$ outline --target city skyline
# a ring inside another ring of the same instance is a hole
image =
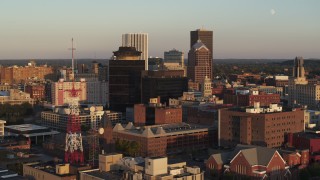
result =
[[[200,3],[193,1],[174,1],[169,4],[157,1],[151,2],[143,0],[137,1],[123,1],[119,2],[113,1],[97,1],[93,3],[88,1],[38,1],[32,0],[27,2],[14,0],[0,2],[0,21],[2,25],[0,52],[0,59],[39,59],[70,58],[70,39],[74,37],[76,50],[76,59],[89,58],[106,59],[111,57],[113,52],[121,45],[121,34],[145,32],[149,34],[149,56],[156,56],[163,57],[163,52],[174,48],[185,53],[189,52],[190,32],[200,28],[204,28],[213,31],[213,59],[234,58],[247,58],[251,59],[258,58],[274,59],[278,58],[291,59],[296,56],[302,56],[306,58],[320,58],[320,26],[317,22],[320,12],[316,10],[320,6],[320,1],[312,0],[306,2],[285,0],[281,1],[255,1],[251,0],[239,1],[214,1],[204,0]]]

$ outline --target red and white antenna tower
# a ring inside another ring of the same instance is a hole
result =
[[[65,156],[65,162],[68,162],[74,164],[82,164],[84,161],[83,148],[81,132],[81,124],[79,116],[79,93],[82,89],[75,89],[75,85],[74,78],[72,84],[72,89],[70,90],[65,90],[69,92],[69,97],[67,98],[69,106],[70,112],[68,116],[67,129],[66,135]],[[72,72],[74,76],[73,57],[73,51],[75,50],[73,47],[73,38],[72,41]]]

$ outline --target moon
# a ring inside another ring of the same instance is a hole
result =
[[[270,12],[270,13],[272,16],[276,14],[276,13],[275,9],[271,9]]]

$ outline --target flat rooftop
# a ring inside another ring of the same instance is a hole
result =
[[[298,137],[302,137],[308,139],[320,139],[320,134],[309,132],[298,132],[300,133],[295,133],[294,136]]]
[[[123,172],[121,171],[108,171],[110,172],[101,171],[98,169],[95,169],[91,170],[83,171],[80,173],[88,174],[88,175],[104,179],[108,180],[111,179],[109,180],[117,179],[121,179],[122,177]]]
[[[155,125],[148,126],[142,127],[136,127],[129,123],[129,124],[122,126],[121,124],[117,124],[114,128],[113,131],[119,132],[121,133],[134,134],[140,136],[145,136],[149,137],[154,136],[165,136],[177,134],[182,134],[193,133],[210,130],[211,127],[209,126],[194,124],[190,124],[182,122],[182,123],[169,124]]]
[[[42,126],[31,124],[22,124],[20,125],[15,125],[5,126],[5,131],[6,135],[22,135],[26,137],[40,136],[47,135],[52,135],[60,133],[57,131],[51,131],[49,128]]]
[[[56,174],[56,165],[58,164],[48,163],[43,163],[41,164],[33,164],[27,165],[30,167],[46,172],[60,177],[75,176],[75,174],[69,174],[71,173],[65,174]]]

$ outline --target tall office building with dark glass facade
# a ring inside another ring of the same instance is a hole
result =
[[[184,76],[184,71],[182,70],[165,70],[163,71],[143,71],[142,74],[142,90],[141,94],[142,98],[142,103],[148,104],[150,98],[155,98],[159,96],[160,96],[161,103],[167,103],[168,105],[169,98],[176,98],[182,97],[184,91],[185,93],[188,89],[188,78]]]
[[[109,100],[110,110],[125,112],[126,107],[133,107],[134,104],[141,103],[141,71],[145,70],[145,60],[139,60],[141,53],[140,51],[136,51],[136,47],[120,47],[119,50],[114,52],[115,60],[109,60]]]

